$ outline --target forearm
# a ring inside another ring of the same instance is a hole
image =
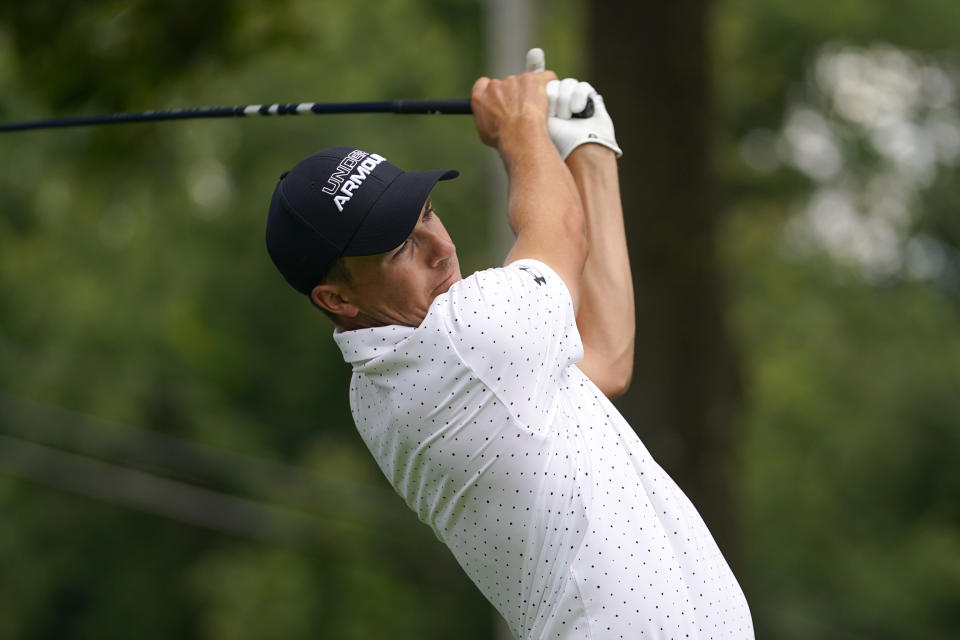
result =
[[[616,161],[613,152],[598,145],[586,144],[577,148],[566,161],[579,192],[585,213],[588,244],[588,252],[580,282],[580,306],[576,317],[586,356],[580,364],[581,370],[610,397],[622,394],[628,386],[632,373],[635,330],[635,315],[632,279],[626,242]]]
[[[499,151],[506,167],[509,181],[508,217],[517,239],[506,260],[507,264],[522,258],[537,259],[552,268],[564,282],[576,311],[579,301],[579,286],[586,254],[587,245],[583,211],[576,185],[569,171],[555,149],[547,130],[548,102],[545,88],[548,82],[557,78],[553,72],[534,72],[499,80],[481,77],[474,83],[471,101],[475,124],[481,140]]]
[[[545,262],[558,271],[570,290],[575,310],[579,305],[579,284],[587,249],[587,239],[584,213],[577,187],[571,172],[557,153],[544,127],[542,131],[523,130],[503,139],[499,148],[508,174],[509,184],[508,216],[511,227],[518,240],[506,259],[506,264],[522,257],[533,257]]]
[[[569,170],[561,160],[545,131],[540,134],[526,133],[504,142],[500,150],[509,179],[509,198],[508,217],[511,228],[516,235],[535,228],[550,234],[553,227],[578,229],[581,236],[585,234],[583,213],[577,186]]]

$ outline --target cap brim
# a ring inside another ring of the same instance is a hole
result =
[[[343,250],[342,256],[362,256],[384,253],[396,248],[408,237],[415,227],[428,196],[438,181],[456,178],[460,173],[455,170],[437,170],[431,171],[402,173],[388,186],[376,201],[354,236]]]

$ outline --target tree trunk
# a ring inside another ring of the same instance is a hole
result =
[[[694,502],[727,556],[735,552],[732,535],[736,518],[734,498],[734,432],[740,402],[737,365],[728,328],[717,246],[717,218],[710,150],[712,118],[708,41],[709,0],[640,1],[636,0],[598,0],[590,4],[588,29],[592,64],[588,77],[602,94],[615,123],[618,141],[625,153],[620,162],[622,192],[637,302],[637,344],[632,389],[617,404],[656,458]]]

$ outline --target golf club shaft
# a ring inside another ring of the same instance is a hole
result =
[[[254,115],[269,116],[296,115],[305,113],[322,114],[390,113],[399,114],[472,114],[470,99],[399,99],[391,101],[335,103],[298,103],[207,107],[72,117],[8,123],[0,123],[0,133],[41,129],[90,126],[127,123],[209,118],[240,117]],[[590,118],[594,111],[593,100],[589,99],[585,110],[572,116],[576,118]]]
[[[265,116],[282,115],[295,115],[307,113],[322,114],[388,113],[403,114],[472,114],[469,99],[399,99],[394,101],[338,103],[298,103],[263,105],[250,105],[190,108],[127,113],[60,118],[24,122],[0,123],[0,132],[8,132],[40,129],[188,119],[237,117],[257,115]]]

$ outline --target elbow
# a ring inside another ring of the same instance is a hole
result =
[[[632,381],[633,365],[632,350],[621,355],[621,357],[610,361],[602,368],[602,372],[595,374],[592,378],[599,389],[608,399],[613,400],[622,396],[629,390]]]
[[[621,397],[629,390],[632,379],[632,360],[630,365],[617,372],[607,384],[603,392],[611,400]]]
[[[631,385],[634,366],[634,344],[631,338],[629,344],[610,352],[605,356],[597,350],[585,347],[585,356],[578,366],[607,398],[611,400],[621,397],[628,391]]]
[[[629,342],[614,360],[609,368],[610,374],[610,389],[607,395],[611,400],[619,397],[625,394],[630,388],[634,366],[634,340],[632,334]]]
[[[596,367],[596,362],[581,361],[578,366],[604,396],[611,400],[618,398],[625,394],[631,385],[632,373],[632,363],[628,366],[605,365],[601,368]]]

